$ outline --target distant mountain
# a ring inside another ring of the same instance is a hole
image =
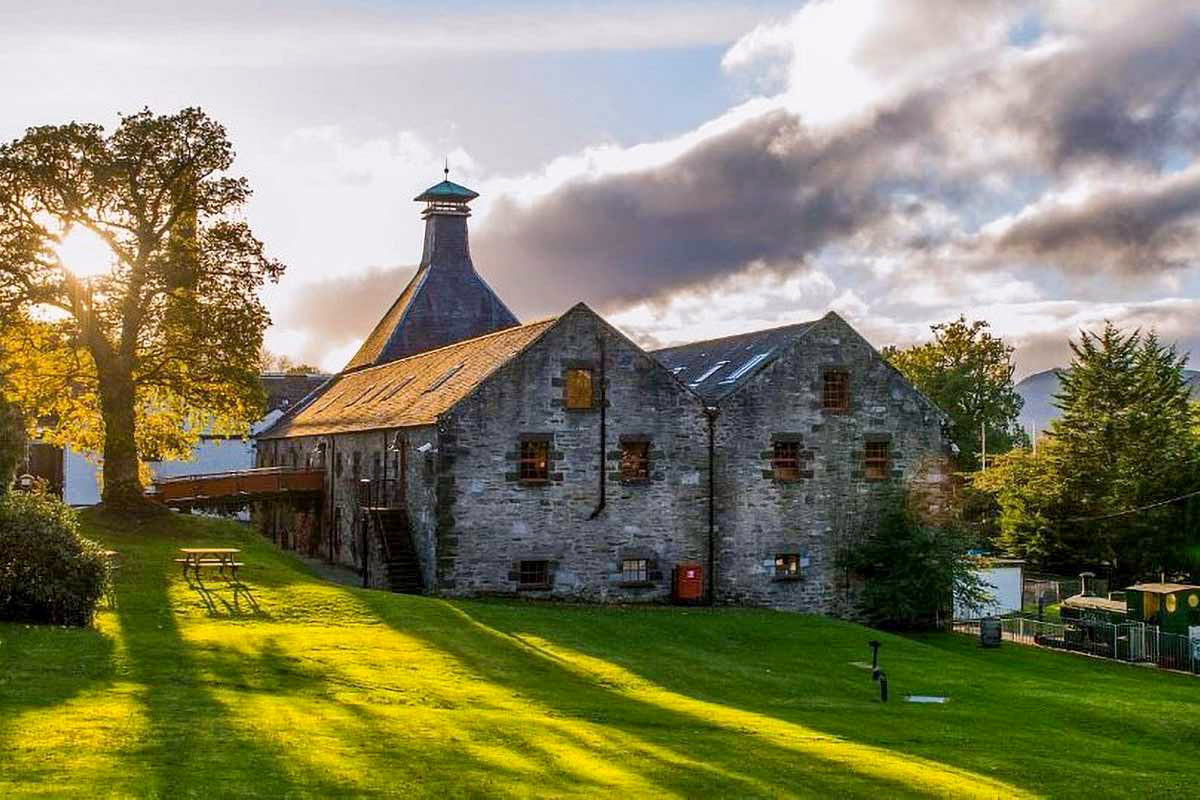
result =
[[[1036,426],[1038,430],[1045,430],[1060,413],[1053,403],[1054,395],[1058,393],[1060,381],[1058,374],[1061,370],[1053,369],[1030,375],[1016,384],[1016,392],[1025,400],[1020,419],[1026,430],[1031,430]],[[1191,386],[1193,397],[1200,400],[1200,370],[1184,370],[1185,374]]]

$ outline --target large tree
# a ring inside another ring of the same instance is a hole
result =
[[[17,467],[24,457],[26,443],[25,418],[7,397],[7,382],[0,368],[0,497],[4,496],[11,487]]]
[[[967,321],[965,316],[951,322],[930,326],[934,337],[931,341],[902,350],[892,347],[886,348],[883,354],[892,365],[950,416],[950,434],[959,451],[958,466],[966,472],[981,466],[982,433],[986,431],[987,453],[1003,453],[1025,438],[1018,421],[1023,402],[1016,392],[1013,379],[1012,347],[989,332],[989,324],[984,321]]]
[[[13,351],[13,380],[27,410],[56,421],[49,438],[85,447],[98,445],[103,463],[103,500],[110,507],[136,507],[144,504],[138,459],[186,454],[201,429],[243,433],[261,409],[262,393],[257,374],[258,356],[269,317],[258,295],[265,281],[279,278],[283,265],[270,258],[239,213],[251,193],[246,179],[228,175],[235,154],[223,127],[199,109],[191,108],[165,116],[147,110],[124,117],[108,136],[100,125],[75,123],[30,128],[23,137],[0,147],[0,308],[10,337],[22,337]],[[84,277],[78,264],[64,263],[63,239],[84,230],[103,244],[107,261],[97,275]]]
[[[1024,450],[1001,460],[984,476],[976,476],[974,485],[995,495],[1000,508],[1000,542],[1005,548],[1054,568],[1073,569],[1109,563],[1116,578],[1133,580],[1163,572],[1187,572],[1196,569],[1189,551],[1200,543],[1196,533],[1200,519],[1200,498],[1178,499],[1200,489],[1200,439],[1197,435],[1197,416],[1183,372],[1186,360],[1152,334],[1126,333],[1108,323],[1100,334],[1086,332],[1072,344],[1073,358],[1054,403],[1062,410],[1037,454]]]

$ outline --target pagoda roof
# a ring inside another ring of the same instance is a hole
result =
[[[421,194],[413,199],[418,202],[468,202],[478,197],[478,193],[463,186],[447,179],[427,189]]]

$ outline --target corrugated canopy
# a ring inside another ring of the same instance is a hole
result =
[[[758,331],[658,350],[650,353],[678,378],[707,402],[714,402],[736,391],[759,371],[776,358],[782,349],[808,331],[816,321],[810,321],[777,328]]]
[[[426,352],[380,366],[343,374],[334,380],[322,393],[297,412],[262,434],[258,438],[269,439],[328,434],[430,424],[469,393],[489,375],[541,336],[557,320],[551,319],[501,331]]]
[[[1171,594],[1176,592],[1200,590],[1200,586],[1172,583],[1146,583],[1144,584],[1137,584],[1127,588],[1127,590],[1140,591],[1155,594]]]

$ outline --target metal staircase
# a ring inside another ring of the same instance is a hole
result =
[[[404,507],[370,508],[372,526],[381,543],[388,587],[394,592],[418,595],[424,591],[419,558],[413,545],[408,515]]]
[[[424,588],[419,556],[413,543],[409,517],[396,481],[385,478],[360,481],[359,498],[365,517],[366,535],[374,536],[380,547],[385,570],[386,584],[394,593],[421,594]]]

